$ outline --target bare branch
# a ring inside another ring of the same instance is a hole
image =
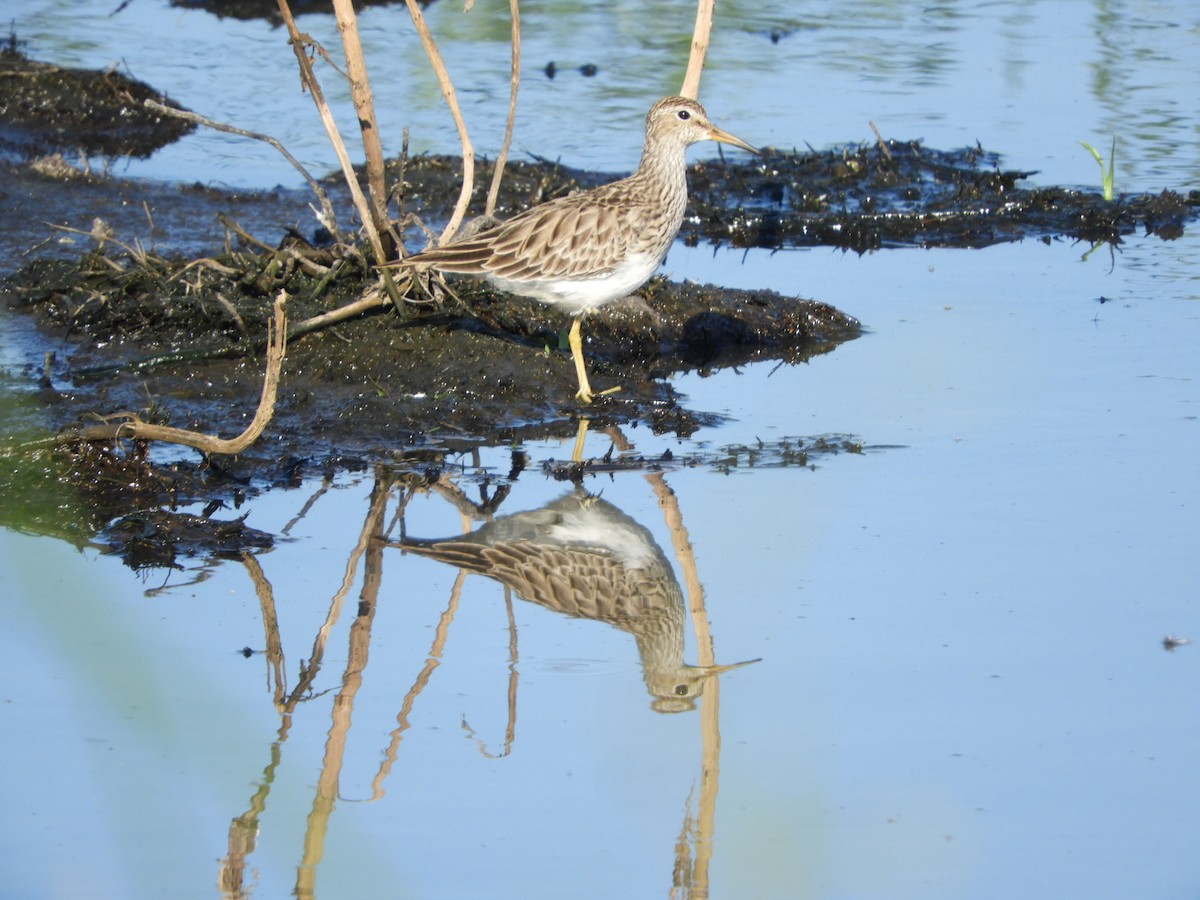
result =
[[[461,191],[451,218],[444,229],[440,239],[443,244],[456,233],[469,205],[474,179],[474,153],[457,100],[455,89],[420,8],[415,0],[406,0],[406,4],[438,80],[455,122],[461,140],[464,173]]]
[[[299,65],[303,85],[310,91],[338,160],[348,187],[376,259],[380,263],[387,261],[379,231],[375,227],[370,208],[359,184],[350,158],[306,52],[306,46],[317,46],[313,38],[298,31],[287,0],[276,0],[289,33],[291,44]]]
[[[321,221],[340,243],[341,239],[338,231],[333,207],[326,193],[319,183],[291,153],[274,137],[264,134],[246,130],[224,123],[213,120],[193,112],[168,106],[151,99],[147,99],[142,103],[145,107],[161,113],[203,125],[212,129],[265,142],[281,153],[290,164],[298,170],[318,198],[322,208]]]
[[[680,92],[681,96],[695,100],[698,96],[701,77],[709,45],[713,15],[716,0],[698,0],[697,14],[687,72]]]
[[[384,239],[384,252],[390,254],[391,238],[388,229],[387,197],[384,174],[384,157],[373,99],[352,0],[333,0],[333,6],[342,40],[347,63],[347,72],[351,87],[351,96],[359,123],[365,154],[371,214],[374,226]]]
[[[110,440],[124,438],[165,441],[195,448],[207,454],[223,454],[232,455],[242,452],[257,440],[273,416],[280,376],[287,343],[286,295],[282,290],[275,300],[273,328],[269,328],[267,364],[259,406],[252,421],[242,434],[232,439],[224,439],[193,431],[148,423],[133,413],[117,413],[124,421],[68,431],[58,437],[58,443],[80,440]]]
[[[510,0],[512,44],[511,63],[510,98],[509,110],[504,139],[501,150],[496,160],[485,208],[485,216],[489,218],[493,217],[503,173],[506,164],[513,135],[520,77],[520,53],[521,41],[519,4],[518,0]]]
[[[363,297],[336,309],[309,318],[295,324],[288,335],[290,340],[335,324],[374,309],[388,306],[393,302],[377,288],[368,291]]]

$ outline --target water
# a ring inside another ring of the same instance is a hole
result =
[[[265,654],[264,614],[249,564],[233,560],[140,578],[94,550],[10,532],[3,534],[5,615],[0,730],[0,840],[7,897],[214,896],[244,858],[244,882],[258,896],[560,897],[670,896],[674,871],[692,878],[677,896],[831,897],[1194,896],[1200,887],[1195,645],[1164,652],[1165,635],[1199,637],[1196,552],[1200,242],[1193,228],[1177,242],[1130,237],[1114,256],[1056,240],[965,251],[731,253],[676,247],[666,266],[676,277],[814,296],[863,319],[869,333],[801,367],[762,366],[677,381],[692,407],[728,415],[729,422],[686,441],[627,431],[645,455],[849,434],[865,452],[813,455],[811,465],[667,470],[704,592],[717,662],[763,661],[723,676],[692,713],[654,713],[632,637],[604,623],[568,618],[515,598],[516,654],[502,586],[472,575],[447,622],[457,570],[386,548],[362,685],[343,676],[362,651],[362,625],[352,628],[365,570],[358,564],[310,693],[282,723]],[[1194,101],[1200,39],[1194,12],[1184,4],[950,4],[915,12],[898,3],[738,5],[724,2],[701,96],[722,125],[758,143],[824,145],[882,133],[948,147],[979,140],[1043,183],[1095,183],[1099,173],[1077,139],[1102,147],[1118,133],[1117,189],[1194,188],[1199,154]],[[99,66],[117,58],[191,108],[280,136],[316,168],[329,163],[277,31],[139,2],[110,19],[107,5],[26,2],[15,26],[37,57]],[[527,6],[522,148],[605,170],[632,166],[641,111],[681,70],[691,15],[669,5]],[[257,562],[272,589],[289,691],[327,621],[368,510],[376,476],[366,472],[251,498],[248,524],[281,537]],[[506,32],[499,11],[435,5],[429,19],[462,75],[481,146],[503,126],[492,104],[506,93]],[[397,8],[363,15],[372,74],[408,102],[386,128],[412,122],[416,148],[453,150],[453,138]],[[294,177],[254,146],[200,134],[129,172],[265,185]],[[586,484],[649,530],[687,584],[656,480],[624,473]],[[408,503],[405,526],[412,536],[456,535],[464,524],[445,498],[425,494]],[[521,476],[499,513],[538,508],[566,491],[531,468]],[[537,77],[548,60],[601,65],[598,77]],[[529,444],[534,460],[569,455],[570,446]],[[22,363],[20,342],[2,348],[9,372]],[[774,45],[762,33],[773,27],[798,29]],[[507,447],[482,460],[506,473]],[[301,28],[329,36],[331,26],[312,16]],[[587,452],[604,453],[610,438],[592,433]],[[701,653],[688,619],[686,660]]]
[[[1015,168],[1040,171],[1039,184],[1097,184],[1099,170],[1077,141],[1086,140],[1107,153],[1112,135],[1118,137],[1118,189],[1141,192],[1195,182],[1200,169],[1200,141],[1194,129],[1193,86],[1200,81],[1200,36],[1194,10],[1182,3],[953,3],[922,7],[883,0],[795,3],[729,1],[719,7],[701,95],[716,121],[757,144],[788,148],[873,140],[871,121],[889,138],[923,138],[932,146],[950,148],[981,142]],[[198,113],[277,138],[318,174],[338,167],[310,99],[302,93],[283,29],[137,0],[118,13],[108,0],[22,0],[13,26],[29,54],[64,65],[104,68],[118,64]],[[640,120],[655,98],[679,90],[695,13],[685,5],[654,0],[593,6],[540,1],[522,4],[522,83],[514,155],[534,154],[605,172],[634,169],[641,146]],[[408,125],[414,151],[458,152],[454,127],[403,6],[365,10],[358,24],[373,82],[384,148],[395,155]],[[477,152],[494,157],[502,140],[509,88],[509,32],[506,12],[485,8],[464,14],[459,4],[438,3],[426,15],[451,69]],[[203,130],[147,161],[116,165],[117,172],[239,186],[301,185],[300,177],[272,148],[245,139]],[[322,83],[353,153],[353,124],[344,82],[324,67]],[[329,16],[303,16],[298,25],[336,55],[341,41]],[[600,70],[589,79],[576,70],[589,62]],[[552,81],[543,72],[552,60],[561,71]]]

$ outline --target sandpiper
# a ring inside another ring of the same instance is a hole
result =
[[[758,154],[758,149],[712,124],[702,106],[693,100],[671,95],[656,102],[647,114],[644,150],[636,173],[624,179],[543,203],[478,234],[398,260],[394,266],[426,266],[444,272],[482,276],[499,289],[557,307],[574,317],[568,336],[579,384],[577,399],[586,405],[593,397],[582,353],[581,324],[586,313],[642,287],[661,264],[682,224],[687,198],[685,150],[692,144],[706,139],[730,144]]]
[[[502,516],[466,535],[434,541],[406,537],[393,546],[496,579],[528,601],[569,616],[605,622],[635,636],[642,663],[644,679],[657,712],[689,711],[712,677],[758,660],[725,665],[693,666],[683,662],[686,613],[683,594],[669,562],[649,531],[609,502],[576,489],[539,509]]]

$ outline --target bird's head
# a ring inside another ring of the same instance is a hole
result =
[[[757,155],[761,152],[750,144],[711,123],[704,108],[697,101],[677,96],[670,96],[657,101],[649,112],[646,120],[648,136],[666,137],[670,136],[684,139],[687,144],[711,140],[739,147]]]

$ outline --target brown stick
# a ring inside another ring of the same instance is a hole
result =
[[[291,44],[299,65],[302,84],[311,94],[338,160],[356,208],[362,221],[377,262],[382,263],[387,261],[379,231],[375,227],[370,208],[359,184],[346,148],[312,67],[305,48],[316,43],[310,37],[299,32],[289,7],[288,0],[276,0],[289,34]]]
[[[273,695],[275,706],[279,711],[283,711],[283,703],[286,692],[286,663],[279,630],[277,610],[272,586],[255,555],[243,549],[241,559],[255,587],[261,610],[265,637],[265,651],[268,663],[268,686],[273,686]]]
[[[384,252],[390,255],[393,248],[388,228],[387,195],[384,176],[384,158],[372,94],[352,0],[333,0],[333,6],[347,62],[347,72],[351,87],[351,96],[357,115],[365,153],[371,215],[375,229],[381,234]]]
[[[325,620],[316,634],[311,655],[306,662],[301,663],[301,676],[284,705],[284,712],[291,713],[311,689],[322,667],[329,637],[340,618],[347,597],[357,578],[359,561],[366,557],[370,566],[372,555],[371,545],[376,542],[392,484],[377,477],[372,489],[370,506],[357,542],[347,560],[341,583],[330,603]]]
[[[373,309],[388,306],[392,301],[375,287],[359,299],[336,309],[309,318],[295,324],[289,334],[289,340],[332,325]]]
[[[684,575],[686,593],[694,627],[699,666],[713,666],[713,642],[705,605],[703,588],[699,578],[695,556],[675,493],[667,484],[661,472],[645,476],[652,486],[664,515],[664,520],[670,531],[673,547]]]
[[[518,0],[510,0],[512,47],[511,59],[510,100],[508,116],[503,144],[495,163],[492,180],[486,201],[485,214],[489,218],[493,216],[503,173],[509,153],[514,127],[520,76],[520,17]]]
[[[257,440],[273,416],[279,381],[287,344],[286,295],[282,290],[275,300],[273,328],[269,327],[267,365],[259,406],[252,421],[242,434],[232,439],[224,439],[189,430],[146,423],[134,413],[119,413],[124,421],[85,428],[65,433],[56,440],[60,443],[75,440],[110,440],[124,438],[165,441],[192,447],[210,455],[219,454],[233,455],[242,452]]]
[[[454,87],[441,56],[420,8],[415,0],[406,0],[406,4],[427,54],[433,67],[457,128],[462,146],[463,167],[464,171],[462,188],[453,213],[440,238],[440,243],[445,243],[456,233],[468,207],[473,188],[474,174],[474,153],[458,103]]]
[[[684,98],[697,99],[702,71],[704,66],[710,39],[713,15],[716,0],[699,0],[688,67],[680,93]]]
[[[882,136],[873,120],[869,120],[869,124],[877,139],[878,145],[889,161],[893,161],[893,156],[885,140]]]
[[[375,541],[367,541],[363,583],[356,616],[350,627],[346,667],[342,676],[341,687],[334,699],[331,711],[331,725],[327,734],[324,757],[310,813],[307,817],[302,856],[297,869],[294,895],[303,898],[316,898],[315,885],[319,864],[324,854],[331,819],[340,795],[340,774],[343,768],[355,699],[364,681],[363,674],[368,662],[371,633],[382,577],[382,550]],[[370,537],[378,536],[390,488],[380,490],[377,482],[378,493],[373,495],[368,522],[372,527]]]

